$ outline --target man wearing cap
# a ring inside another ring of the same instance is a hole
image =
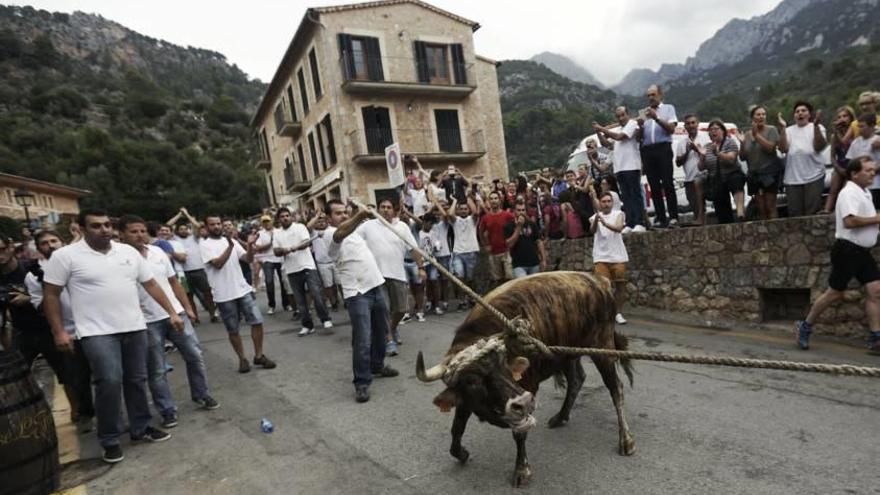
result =
[[[272,246],[274,241],[275,230],[272,217],[264,214],[261,218],[261,228],[255,248],[256,252],[255,257],[261,264],[268,301],[268,314],[274,314],[276,306],[275,291],[275,275],[277,274],[279,282],[281,295],[281,303],[286,311],[291,307],[290,298],[283,281],[282,259],[274,253]]]

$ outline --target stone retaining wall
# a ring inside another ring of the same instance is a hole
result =
[[[834,238],[834,217],[829,215],[747,223],[656,231],[628,235],[625,240],[630,258],[628,266],[628,292],[630,304],[699,315],[706,321],[722,318],[762,323],[766,311],[777,311],[781,306],[761,294],[776,289],[808,289],[811,303],[826,289],[830,265],[830,248]],[[863,308],[863,293],[854,281],[846,293],[845,301],[829,308],[818,323],[816,332],[844,337],[864,337],[867,325]],[[592,270],[592,238],[549,242],[550,263],[564,270]],[[804,314],[787,314],[782,320],[801,318]],[[767,308],[764,304],[780,306]],[[799,309],[788,313],[802,313]]]

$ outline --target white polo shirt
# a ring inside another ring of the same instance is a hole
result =
[[[172,239],[181,243],[187,254],[187,258],[183,265],[183,269],[186,271],[193,271],[203,269],[205,268],[201,255],[200,247],[200,240],[196,234],[191,234],[185,238],[176,236]]]
[[[852,215],[862,217],[874,217],[877,213],[874,207],[870,190],[863,189],[852,181],[848,181],[839,193],[835,209],[835,238],[846,240],[865,248],[872,248],[876,243],[880,227],[876,224],[868,226],[853,228],[845,228],[843,221],[847,216]]]
[[[340,244],[331,240],[337,229],[331,226],[324,231],[324,236],[329,236],[329,244],[328,253],[334,261],[343,291],[343,297],[347,299],[367,292],[383,284],[384,279],[373,256],[364,239],[355,233],[350,234]]]
[[[277,247],[282,248],[292,248],[310,239],[310,235],[306,226],[300,223],[293,223],[287,228],[280,228],[276,229],[274,235],[273,248]],[[290,274],[299,272],[308,269],[315,270],[316,266],[310,250],[308,249],[303,249],[298,251],[292,252],[282,257],[283,269],[285,274]]]
[[[372,219],[364,222],[356,229],[353,235],[358,235],[365,240],[383,277],[400,281],[407,282],[407,276],[404,264],[404,258],[407,254],[417,243],[406,223],[394,218],[392,225],[398,233],[406,238],[406,242],[376,219]]]
[[[183,307],[174,293],[169,282],[168,278],[177,276],[167,256],[158,246],[146,245],[147,253],[144,258],[157,283],[161,288],[171,303],[176,313],[179,314],[184,311]],[[147,323],[151,323],[170,318],[170,316],[146,291],[143,287],[139,285],[138,290],[141,308]]]
[[[619,141],[615,140],[613,155],[614,171],[615,173],[627,171],[641,170],[642,166],[638,141],[634,137],[638,129],[638,125],[635,120],[631,119],[622,127],[617,130],[627,136],[627,139]]]
[[[215,268],[209,261],[217,258],[224,253],[229,244],[227,237],[222,237],[215,239],[210,237],[202,240],[199,244],[201,254],[208,280],[212,290],[214,302],[224,302],[237,299],[251,293],[253,289],[244,278],[239,261],[247,253],[238,242],[233,241],[233,249],[226,263],[219,269]]]
[[[35,309],[39,310],[44,298],[43,286],[33,273],[28,272],[25,277],[24,282],[29,295],[31,304]],[[69,292],[66,290],[62,290],[60,296],[62,323],[64,328],[68,334],[75,338],[75,327],[71,305]],[[45,269],[46,260],[41,258],[38,262],[43,269]]]
[[[143,330],[147,327],[140,308],[138,286],[154,278],[143,257],[133,247],[111,241],[111,248],[106,254],[94,250],[83,239],[54,252],[44,268],[44,282],[67,288],[70,298],[76,333],[79,338],[102,335],[108,335]]]

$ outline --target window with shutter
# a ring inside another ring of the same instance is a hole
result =
[[[461,132],[459,127],[458,114],[456,110],[444,110],[438,109],[434,111],[437,133],[439,150],[442,152],[462,152],[462,147]]]
[[[298,122],[297,114],[295,106],[295,100],[293,90],[293,85],[289,84],[287,88],[287,97],[289,104],[290,117],[292,122]]]
[[[393,143],[393,136],[391,126],[389,110],[383,107],[368,106],[362,108],[362,112],[364,123],[364,127],[368,153],[373,154],[382,154],[387,146]]]
[[[322,89],[321,82],[319,74],[319,68],[315,50],[314,48],[310,50],[309,55],[308,55],[312,78],[314,93],[316,99],[320,98],[322,94]]]
[[[339,42],[345,80],[357,80],[384,81],[384,76],[380,46],[378,38],[361,36],[352,36],[344,34],[339,34]]]
[[[326,171],[327,167],[326,152],[324,146],[324,140],[322,134],[322,126],[318,126],[316,129],[318,148],[320,155],[321,161],[322,171]]]
[[[299,167],[301,175],[303,181],[308,181],[307,167],[306,167],[304,151],[301,142],[297,146],[297,156],[299,163]]]
[[[464,85],[468,84],[467,77],[466,66],[465,64],[463,48],[461,44],[452,44],[450,46],[452,57],[452,64],[454,80],[454,83],[458,85]]]
[[[307,89],[305,85],[305,81],[304,74],[302,68],[300,68],[297,73],[297,77],[300,90],[302,104],[303,110],[304,115],[307,115],[310,109],[309,104]]]
[[[335,145],[332,126],[330,116],[329,114],[324,117],[321,124],[322,124],[326,136],[326,140],[327,154],[331,165],[337,163],[337,159],[335,149]]]
[[[314,133],[310,132],[308,135],[308,140],[310,155],[312,166],[312,170],[314,174],[314,177],[319,177],[320,173],[317,152],[315,145]]]

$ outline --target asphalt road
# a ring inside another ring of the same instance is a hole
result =
[[[126,460],[77,489],[77,493],[111,494],[416,493],[510,493],[515,450],[510,432],[471,420],[462,444],[472,453],[469,463],[462,467],[448,453],[452,415],[440,413],[430,402],[443,385],[420,383],[414,376],[415,351],[422,349],[429,362],[441,358],[463,313],[454,313],[403,326],[402,354],[388,361],[402,371],[400,377],[374,381],[371,402],[357,405],[352,396],[348,316],[337,311],[335,332],[299,338],[289,313],[267,316],[266,353],[278,362],[278,368],[238,375],[235,358],[220,325],[202,325],[198,330],[205,351],[212,394],[222,405],[217,411],[200,411],[190,402],[183,364],[176,352],[170,358],[176,369],[170,376],[181,419],[168,442],[152,445],[124,445]],[[626,389],[626,410],[637,448],[632,458],[617,455],[617,423],[609,395],[591,362],[584,360],[588,377],[566,427],[552,431],[543,425],[560,407],[563,393],[547,381],[538,395],[538,423],[527,440],[533,477],[527,491],[542,493],[880,493],[876,467],[880,454],[880,379],[842,378],[815,374],[643,362],[636,362],[635,387]],[[631,349],[877,365],[880,360],[852,347],[818,340],[809,353],[796,350],[790,337],[778,334],[730,332],[689,327],[670,328],[646,318],[633,318],[621,330],[633,338]],[[75,435],[69,425],[60,424],[63,462],[100,456],[94,435]],[[259,428],[262,416],[274,422],[275,433],[263,434]]]

